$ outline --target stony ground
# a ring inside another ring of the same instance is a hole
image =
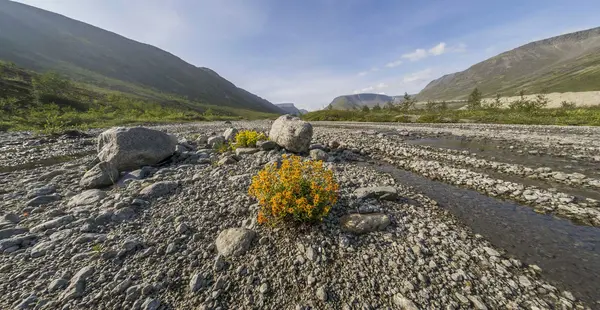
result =
[[[600,130],[595,128],[536,127],[476,125],[424,126],[336,123],[316,123],[312,146],[327,151],[327,165],[334,170],[341,187],[341,199],[321,225],[272,227],[255,224],[257,205],[246,193],[252,177],[263,165],[282,157],[280,151],[261,151],[251,154],[219,154],[196,143],[197,135],[220,135],[230,125],[219,123],[159,126],[181,138],[177,154],[162,164],[128,173],[116,186],[102,190],[83,190],[78,183],[95,158],[95,132],[53,137],[36,137],[25,133],[0,135],[0,309],[575,309],[598,309],[600,296],[583,296],[561,289],[561,283],[550,282],[538,266],[529,265],[497,248],[431,199],[376,169],[375,161],[383,161],[427,177],[521,203],[538,211],[589,226],[600,226],[600,208],[594,197],[600,186]],[[357,235],[341,230],[341,219],[348,213],[385,214],[392,223],[383,230]],[[496,150],[448,148],[426,145],[427,141],[458,138],[474,141],[494,141]],[[400,198],[358,200],[355,189],[390,185]],[[241,241],[236,249],[228,249],[220,239],[231,229]],[[236,128],[269,129],[269,122],[234,122]]]

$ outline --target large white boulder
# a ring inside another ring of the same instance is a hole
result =
[[[283,115],[273,122],[268,138],[289,151],[299,153],[308,152],[313,133],[313,129],[311,124],[296,117],[289,115]]]
[[[109,163],[119,171],[130,170],[135,170],[142,166],[155,164],[174,154],[177,143],[177,138],[164,132],[156,130],[141,127],[127,128],[118,128],[112,128],[100,134],[97,147],[100,161]]]

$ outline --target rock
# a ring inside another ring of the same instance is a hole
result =
[[[310,157],[314,160],[327,161],[327,160],[329,157],[328,153],[324,151],[321,149],[312,149],[310,152]]]
[[[38,196],[26,202],[25,205],[29,207],[35,207],[52,203],[61,199],[61,196],[57,194],[53,194],[51,195],[46,195]]]
[[[401,294],[398,293],[393,296],[393,301],[396,306],[403,310],[419,310],[419,308],[410,300]]]
[[[273,150],[278,148],[279,146],[276,142],[269,140],[265,140],[267,141],[258,141],[256,146],[262,150],[267,151]]]
[[[20,216],[14,213],[5,213],[1,218],[0,222],[7,222],[11,223],[16,224],[20,222]]]
[[[0,252],[5,252],[10,249],[14,248],[18,249],[21,245],[25,243],[29,243],[29,242],[38,237],[35,235],[27,235],[25,236],[18,236],[11,238],[0,240]]]
[[[477,310],[486,310],[488,309],[486,305],[482,302],[480,298],[476,296],[469,296],[468,298],[473,304]]]
[[[384,214],[370,213],[372,214],[350,214],[342,217],[340,221],[342,226],[342,230],[356,234],[362,234],[377,231],[383,230],[390,224],[390,220],[388,216]]]
[[[101,162],[96,165],[84,174],[84,175],[80,181],[80,185],[85,189],[98,188],[108,186],[116,183],[119,177],[119,171],[109,163],[105,162]]]
[[[484,247],[483,249],[484,249],[486,253],[490,256],[500,256],[499,252],[497,252],[497,251],[493,249],[488,247]]]
[[[111,163],[113,167],[119,171],[134,170],[142,166],[156,164],[172,155],[177,144],[177,138],[164,132],[147,128],[140,127],[128,128],[116,127],[103,132],[99,135],[97,147],[99,161]]]
[[[51,184],[45,186],[39,187],[34,189],[27,194],[27,198],[32,198],[45,195],[50,195],[56,192],[56,186]]]
[[[216,136],[208,138],[207,142],[210,147],[213,148],[214,148],[225,143],[225,141],[224,137],[220,136]]]
[[[359,188],[354,191],[354,195],[359,199],[377,198],[383,200],[388,200],[392,201],[398,199],[398,196],[396,188],[389,186],[380,186],[376,187],[367,187]]]
[[[172,192],[179,186],[178,182],[172,181],[160,181],[148,186],[144,188],[140,191],[140,195],[145,198],[156,198],[164,196]]]
[[[220,165],[226,165],[233,164],[237,163],[237,160],[232,156],[225,156],[219,160],[217,164]]]
[[[158,310],[160,306],[160,302],[156,299],[153,299],[149,297],[147,297],[141,307],[141,310]]]
[[[223,139],[224,137],[225,141],[234,141],[238,131],[236,128],[229,128],[225,130],[223,134]]]
[[[200,273],[195,273],[192,277],[189,284],[189,288],[192,293],[196,292],[207,285],[207,283],[204,276]]]
[[[16,305],[14,309],[17,310],[30,309],[35,307],[37,303],[38,299],[36,295],[31,294],[20,302],[20,303]]]
[[[82,296],[85,290],[86,282],[87,278],[94,273],[94,267],[90,266],[87,266],[82,268],[72,277],[69,285],[65,291],[60,298],[61,301],[67,301],[72,299],[77,298]]]
[[[328,295],[326,289],[323,287],[319,287],[316,292],[316,295],[318,299],[324,302],[327,301],[328,297]]]
[[[73,215],[64,215],[66,216],[59,217],[55,219],[48,221],[33,227],[30,231],[34,233],[42,232],[47,230],[63,226],[70,223],[75,219]]]
[[[55,248],[55,243],[52,241],[45,241],[37,244],[32,248],[30,255],[33,258],[35,258],[43,256],[49,251]]]
[[[56,279],[51,282],[48,287],[48,289],[51,293],[52,292],[66,288],[69,283],[67,280],[60,278],[62,279]]]
[[[106,193],[100,190],[96,189],[89,189],[77,195],[72,197],[69,201],[67,205],[70,207],[80,206],[93,205],[97,203],[106,197]]]
[[[296,117],[292,117],[291,115],[283,115],[273,122],[268,138],[289,151],[299,153],[308,152],[313,133],[313,129],[310,123],[303,121]]]
[[[219,254],[226,257],[231,256],[237,256],[242,255],[249,249],[252,242],[255,237],[256,233],[250,229],[242,228],[231,228],[223,231],[219,234],[216,240],[216,244],[217,250]]]
[[[38,181],[46,181],[51,179],[59,175],[65,174],[69,172],[69,170],[65,169],[56,169],[43,174],[38,178]]]
[[[199,135],[196,139],[195,141],[197,145],[202,146],[207,144],[208,142],[208,136],[204,135]]]
[[[258,152],[260,150],[257,148],[236,148],[235,153],[238,156],[248,154],[253,154]]]
[[[28,228],[18,227],[16,228],[9,228],[1,230],[0,231],[0,240],[1,240],[13,237],[13,236],[21,234],[28,232]]]

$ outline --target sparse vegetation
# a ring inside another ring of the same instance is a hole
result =
[[[238,132],[235,138],[235,144],[233,144],[233,148],[244,147],[256,147],[258,141],[262,141],[267,140],[267,136],[263,133],[252,130],[243,130]]]
[[[481,109],[482,107],[482,94],[476,87],[470,94],[467,101],[467,106],[469,110],[474,110]]]
[[[324,167],[322,161],[314,161],[310,160],[302,161],[302,157],[284,155],[280,168],[275,164],[267,164],[253,179],[249,191],[249,195],[257,199],[260,205],[260,209],[257,221],[262,224],[268,223],[273,224],[279,224],[284,221],[313,222],[322,220],[329,212],[333,205],[337,202],[339,186],[334,178],[333,172]]]

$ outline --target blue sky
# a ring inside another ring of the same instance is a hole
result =
[[[445,74],[463,70],[480,61],[528,42],[574,31],[600,26],[600,0],[502,0],[423,0],[419,1],[383,0],[18,0],[25,3],[64,15],[164,49],[197,66],[209,67],[237,85],[273,102],[294,102],[297,106],[311,110],[322,108],[338,95],[366,92],[394,95],[417,92],[432,80]]]

